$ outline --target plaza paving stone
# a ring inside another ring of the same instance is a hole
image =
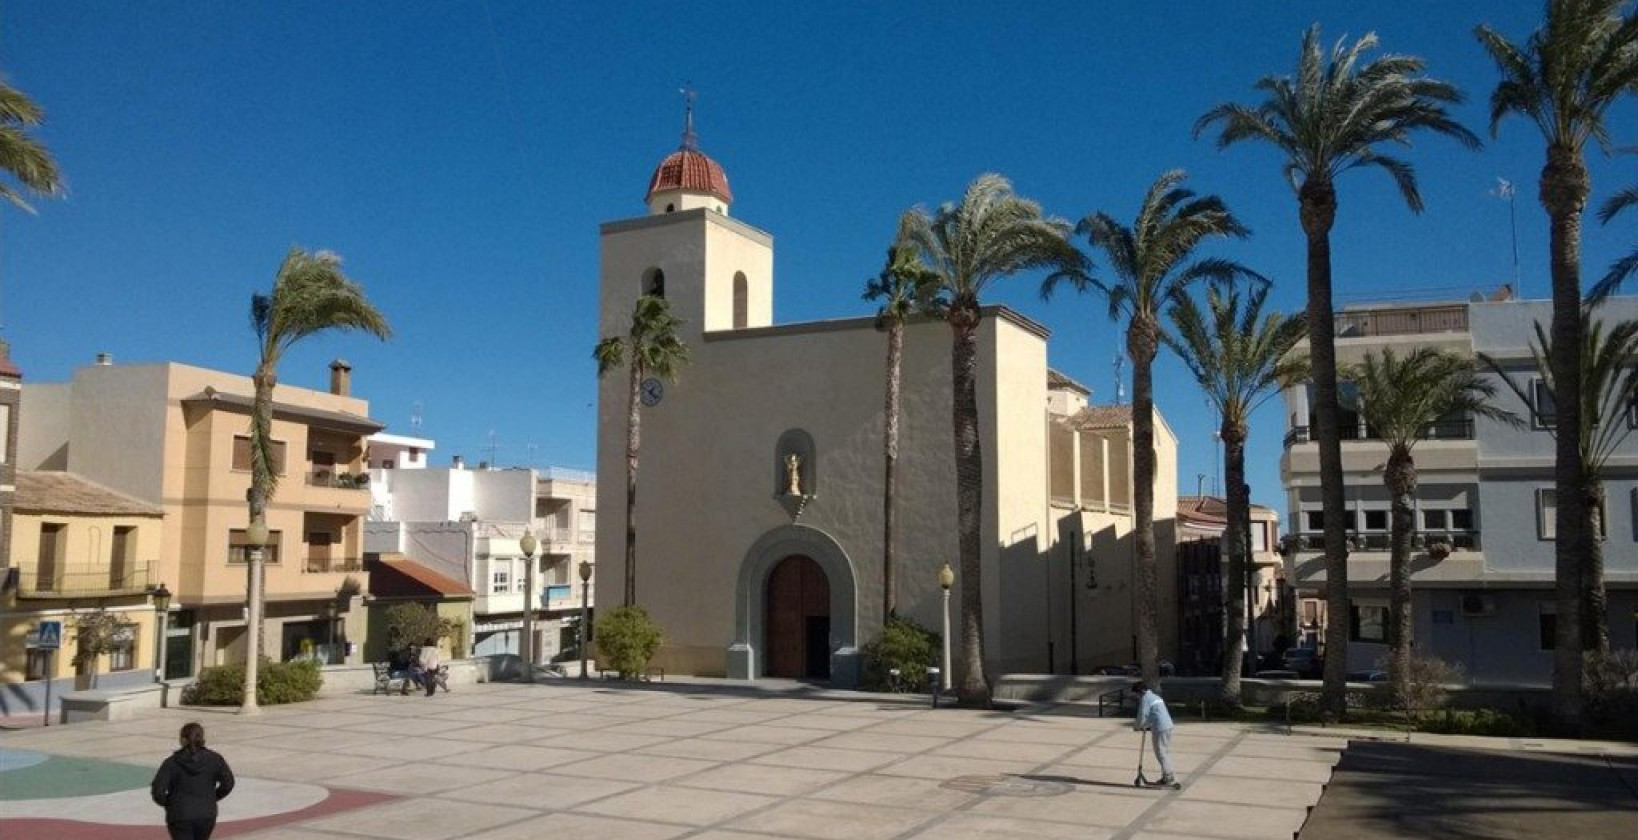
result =
[[[240,776],[399,796],[284,824],[234,824],[235,808],[266,812],[237,794],[226,801],[220,835],[273,840],[335,837],[505,840],[546,837],[635,840],[753,840],[782,837],[816,840],[910,840],[914,838],[1078,838],[1082,840],[1292,837],[1320,796],[1347,742],[1333,734],[1274,734],[1259,726],[1181,720],[1173,746],[1184,790],[1133,788],[1139,741],[1126,720],[1089,718],[1082,709],[1041,707],[1012,712],[929,708],[923,699],[824,690],[795,683],[738,684],[673,679],[662,685],[573,681],[465,686],[431,697],[340,694],[242,719],[226,710],[168,709],[131,721],[0,733],[0,748],[155,766],[170,750],[179,724],[197,718]],[[134,836],[92,827],[75,838]],[[0,837],[18,837],[6,828],[0,802]]]

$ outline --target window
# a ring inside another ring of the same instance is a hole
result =
[[[66,526],[60,523],[41,523],[36,572],[36,589],[40,591],[57,591],[60,581],[60,576],[65,572]]]
[[[511,575],[509,564],[503,566],[497,563],[492,572],[492,594],[508,594],[511,590]]]
[[[1556,604],[1549,602],[1544,602],[1539,605],[1538,625],[1539,635],[1539,649],[1543,651],[1550,651],[1556,649]]]
[[[42,680],[47,678],[48,673],[47,669],[53,652],[40,649],[27,649],[25,680]]]
[[[246,563],[249,559],[249,551],[248,540],[245,529],[234,529],[229,532],[228,560],[230,564]],[[281,531],[269,531],[268,544],[264,547],[262,557],[265,564],[278,564],[280,560],[280,553]]]
[[[11,411],[11,405],[0,404],[0,463],[6,463],[8,459],[7,452],[9,448],[9,430]]]
[[[578,529],[580,542],[595,542],[596,526],[596,510],[580,510],[579,515]]]
[[[1318,622],[1319,606],[1318,602],[1311,599],[1302,601],[1302,622],[1304,626],[1317,626]]]
[[[1369,531],[1384,531],[1388,530],[1388,511],[1379,509],[1375,510],[1368,509],[1364,511],[1364,530]]]
[[[1311,532],[1321,532],[1324,528],[1324,518],[1323,511],[1317,510],[1305,511],[1306,523],[1306,529]]]
[[[134,579],[136,542],[134,535],[135,528],[130,526],[115,526],[113,530],[110,563],[110,580],[114,588],[122,589],[129,585],[137,585]]]
[[[1538,538],[1542,540],[1551,540],[1556,538],[1556,490],[1552,488],[1538,488],[1536,492],[1536,504],[1538,523]]]
[[[1552,428],[1556,419],[1556,406],[1553,391],[1544,380],[1537,378],[1532,381],[1534,427],[1541,429]]]
[[[1471,509],[1458,509],[1450,511],[1450,527],[1455,530],[1460,530],[1471,531],[1474,527],[1473,515]]]
[[[1386,643],[1388,622],[1387,607],[1382,605],[1356,604],[1351,608],[1350,641]]]
[[[663,271],[656,267],[648,270],[644,275],[642,285],[642,294],[648,296],[654,296],[662,299],[666,297],[665,288],[665,276]]]
[[[110,661],[109,670],[112,672],[132,670],[135,666],[136,656],[136,626],[131,624],[121,625],[112,643],[109,652]]]
[[[748,281],[744,272],[736,272],[733,278],[732,294],[733,298],[733,328],[742,329],[746,327],[748,320]]]
[[[1448,510],[1427,510],[1421,510],[1423,530],[1443,531],[1449,527]]]
[[[233,441],[232,464],[232,469],[238,471],[252,471],[251,443],[249,436],[235,436]],[[283,441],[273,441],[271,445],[273,465],[274,474],[281,475],[285,474],[286,446]]]

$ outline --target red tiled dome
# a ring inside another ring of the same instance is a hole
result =
[[[646,196],[645,202],[659,192],[681,190],[709,193],[727,202],[732,203],[732,196],[725,171],[719,164],[697,150],[685,148],[674,152],[665,158],[654,171]]]

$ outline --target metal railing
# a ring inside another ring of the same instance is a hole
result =
[[[1453,305],[1346,310],[1335,314],[1336,337],[1343,338],[1423,334],[1468,331],[1467,306],[1462,304]]]
[[[18,573],[18,592],[24,596],[79,596],[142,592],[153,582],[150,572],[152,563],[136,562],[116,565],[100,564],[70,564],[42,570],[38,568],[19,568]]]
[[[1425,426],[1419,436],[1420,440],[1473,440],[1475,433],[1474,421],[1470,418],[1453,418],[1439,420]],[[1356,424],[1344,424],[1339,429],[1339,439],[1344,441],[1381,440],[1380,436],[1374,429]],[[1308,443],[1314,440],[1311,428],[1305,425],[1292,427],[1286,434],[1283,445],[1288,448],[1295,444]]]
[[[313,469],[306,474],[306,482],[308,486],[337,488],[342,489],[367,489],[369,485],[369,476],[367,472],[351,473],[329,469]]]
[[[1480,532],[1475,529],[1452,529],[1437,531],[1419,531],[1412,534],[1411,543],[1412,551],[1417,553],[1426,552],[1434,545],[1442,543],[1453,550],[1474,551],[1481,549]],[[1349,549],[1353,551],[1383,552],[1391,550],[1391,534],[1384,532],[1351,533],[1348,538]],[[1317,532],[1304,532],[1295,535],[1299,551],[1324,551],[1324,534]]]
[[[362,558],[306,557],[303,567],[304,572],[314,573],[361,572],[363,568]]]

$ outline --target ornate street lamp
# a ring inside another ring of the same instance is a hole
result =
[[[588,679],[587,666],[588,647],[590,635],[589,614],[589,584],[593,571],[593,565],[590,561],[582,560],[578,566],[578,572],[582,585],[582,604],[580,616],[579,640],[580,656],[580,676],[582,680]]]
[[[539,543],[531,530],[526,529],[518,545],[524,557],[526,565],[525,580],[525,594],[522,621],[522,637],[520,641],[520,654],[523,661],[526,681],[534,682],[534,653],[533,596],[535,585],[534,555]]]
[[[156,633],[156,682],[163,682],[165,678],[166,662],[166,632],[168,613],[171,604],[172,594],[162,581],[158,587],[151,592],[151,596],[156,615],[157,628]]]
[[[240,715],[255,715],[260,713],[257,695],[259,664],[261,656],[261,621],[263,594],[262,575],[263,551],[269,540],[270,534],[264,519],[258,518],[250,523],[246,531],[248,554],[249,595],[246,619],[247,643],[247,658],[245,670],[245,687],[240,711]]]

